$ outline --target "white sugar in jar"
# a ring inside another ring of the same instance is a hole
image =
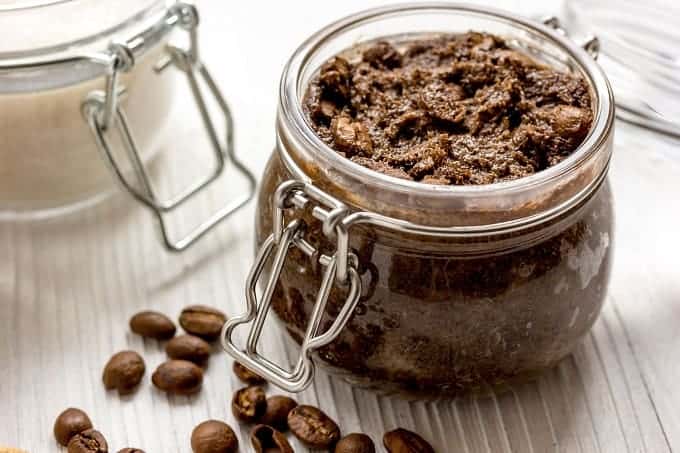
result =
[[[0,29],[5,30],[0,41],[0,219],[23,217],[33,218],[63,213],[87,205],[109,193],[116,183],[157,216],[166,248],[174,251],[183,250],[250,199],[254,193],[255,179],[234,155],[231,113],[216,83],[199,57],[198,46],[199,11],[194,5],[178,0],[0,0]],[[171,143],[170,111],[178,90],[194,98],[214,155],[214,169],[199,181],[188,181],[182,191],[165,200],[157,194],[147,168],[150,160],[164,144]],[[208,219],[200,221],[180,238],[169,234],[164,219],[165,215],[179,207],[223,174],[228,164],[248,180],[248,189],[234,200],[225,200]]]
[[[107,72],[106,53],[110,42],[131,37],[153,26],[165,13],[165,2],[156,0],[87,0],[59,2],[53,0],[38,2],[0,2],[0,28],[5,30],[0,45],[0,208],[4,213],[56,212],[93,199],[111,189],[115,182],[97,150],[91,131],[81,112],[81,105],[90,92],[105,89]],[[135,137],[142,156],[145,161],[157,150],[166,125],[177,77],[176,73],[157,74],[153,68],[163,53],[172,28],[156,31],[138,51],[134,67],[120,77],[120,85],[127,91],[120,101],[134,127]]]

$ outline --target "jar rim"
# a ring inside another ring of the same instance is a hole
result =
[[[109,23],[102,27],[89,29],[81,34],[76,33],[54,44],[37,44],[33,47],[12,50],[0,51],[0,70],[8,71],[57,65],[68,65],[81,63],[87,59],[106,63],[105,58],[96,54],[105,52],[109,42],[102,42],[108,39],[114,38],[119,41],[145,32],[149,35],[165,31],[157,24],[163,19],[163,15],[175,0],[151,0],[140,7],[132,8],[117,18],[109,19]],[[25,4],[11,4],[0,7],[0,13],[29,15],[39,10],[64,7],[76,7],[79,0],[36,0]]]
[[[51,44],[6,52],[0,52],[0,93],[17,93],[41,91],[69,86],[109,75],[116,56],[110,47],[116,42],[124,45],[133,62],[146,56],[150,51],[166,41],[175,27],[170,17],[171,8],[178,0],[147,0],[142,7],[131,8],[121,20],[116,19],[102,24],[101,28],[96,26],[88,28],[88,32],[82,35],[68,35],[68,39]],[[51,8],[66,5],[73,10],[79,5],[79,0],[53,0],[33,7],[33,9],[45,9],[38,18],[43,18],[46,13],[53,14]],[[25,10],[10,10],[9,15],[15,12],[31,14],[32,9],[27,6]],[[33,17],[28,22],[39,20]],[[100,6],[94,5],[95,10]]]
[[[33,9],[51,6],[55,4],[72,2],[77,0],[35,0],[31,1],[19,0],[15,0],[15,2],[7,4],[0,5],[0,12],[4,12]]]
[[[613,93],[605,74],[589,53],[568,38],[539,22],[498,9],[462,3],[429,2],[425,3],[403,3],[370,9],[351,15],[334,22],[315,33],[298,47],[284,68],[280,83],[279,112],[291,127],[295,142],[319,152],[336,168],[344,168],[369,179],[377,185],[388,189],[439,197],[466,197],[491,196],[495,194],[506,194],[539,186],[573,172],[605,145],[613,130],[614,118],[614,106]],[[370,21],[397,15],[412,14],[430,11],[462,12],[502,21],[511,25],[522,27],[540,35],[555,44],[578,64],[595,94],[594,120],[588,135],[574,152],[558,164],[525,177],[513,180],[481,185],[433,185],[397,178],[367,168],[340,155],[318,137],[311,127],[303,109],[301,91],[305,89],[300,83],[300,76],[311,55],[322,45],[347,30]]]

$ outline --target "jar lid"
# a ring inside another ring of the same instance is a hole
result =
[[[565,17],[568,30],[573,33],[594,33],[601,42],[599,62],[607,74],[612,85],[617,106],[617,116],[622,119],[656,131],[680,138],[680,31],[677,26],[680,22],[680,6],[663,0],[646,0],[642,2],[631,0],[567,0],[565,4]]]
[[[173,27],[166,23],[168,8],[174,1],[162,0],[0,0],[0,29],[5,30],[0,45],[0,85],[2,92],[33,91],[70,85],[106,74],[110,66],[110,54],[107,48],[114,42],[135,41],[134,56],[139,56],[157,44]]]
[[[164,6],[164,0],[6,0],[0,0],[0,29],[4,30],[3,38],[0,42],[0,58],[5,59],[11,56],[17,57],[27,54],[37,54],[69,44],[79,43],[113,32],[154,7]]]

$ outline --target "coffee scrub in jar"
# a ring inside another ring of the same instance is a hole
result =
[[[507,12],[464,5],[423,4],[370,10],[336,22],[314,35],[294,53],[282,76],[277,128],[277,146],[264,172],[255,223],[260,250],[246,286],[247,313],[228,321],[223,345],[238,361],[289,391],[300,391],[310,384],[316,364],[356,385],[412,397],[439,397],[500,388],[535,377],[567,356],[594,323],[605,299],[611,260],[613,212],[607,174],[612,149],[614,106],[610,85],[595,60],[597,47],[592,42],[583,47],[548,26]],[[271,308],[301,352],[292,371],[255,352],[264,317]],[[235,327],[253,322],[246,349],[230,340]]]

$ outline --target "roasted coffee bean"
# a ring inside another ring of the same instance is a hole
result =
[[[169,393],[186,395],[196,393],[201,389],[203,378],[203,373],[202,369],[192,362],[184,360],[168,360],[160,365],[152,375],[152,382],[158,388]]]
[[[374,443],[369,436],[361,433],[351,433],[340,440],[335,446],[334,453],[375,453],[375,447]]]
[[[162,313],[154,311],[143,311],[134,315],[129,322],[130,327],[133,332],[144,337],[152,338],[160,340],[165,340],[173,337],[176,331],[176,327],[172,320]]]
[[[234,393],[232,401],[232,411],[235,417],[242,422],[251,423],[255,422],[265,413],[267,402],[264,390],[258,386],[251,386],[240,389]]]
[[[285,432],[288,428],[287,416],[297,406],[297,402],[293,399],[289,397],[281,395],[276,395],[267,398],[267,404],[265,413],[258,421],[259,423],[271,426],[280,431]]]
[[[145,365],[141,356],[137,353],[133,351],[122,351],[113,355],[106,365],[104,369],[102,378],[106,389],[117,389],[120,394],[128,394],[132,392],[140,382],[145,372]]]
[[[75,408],[68,408],[61,413],[56,419],[53,430],[55,438],[60,445],[66,446],[71,438],[75,435],[81,432],[92,428],[93,426],[87,414],[82,410]]]
[[[98,430],[90,429],[74,435],[68,443],[67,448],[67,453],[108,453],[108,445],[103,435]]]
[[[135,448],[126,448],[119,450],[118,453],[145,453],[143,450]]]
[[[293,450],[284,434],[270,426],[261,424],[254,427],[250,436],[253,447],[256,453],[293,453]]]
[[[168,356],[173,359],[184,360],[190,361],[200,366],[204,365],[210,357],[211,347],[209,343],[199,337],[192,335],[186,334],[175,337],[168,342],[165,349]]]
[[[389,453],[434,453],[434,449],[430,444],[417,434],[408,430],[401,428],[385,433],[383,440],[383,444]]]
[[[197,425],[194,429],[191,436],[191,445],[193,453],[235,453],[238,449],[238,440],[234,432],[230,426],[220,421],[214,420],[208,420]]]
[[[233,364],[233,371],[236,376],[241,380],[251,385],[259,385],[267,383],[265,379],[238,362],[235,361]]]
[[[181,313],[179,318],[179,322],[183,329],[189,333],[200,337],[208,341],[214,341],[220,334],[222,327],[226,321],[226,316],[223,312],[211,307],[203,305],[193,305],[185,308]]]
[[[313,448],[327,448],[336,442],[340,437],[340,431],[338,425],[319,409],[312,406],[304,405],[299,405],[290,412],[287,419],[290,430],[296,437],[309,446]]]

